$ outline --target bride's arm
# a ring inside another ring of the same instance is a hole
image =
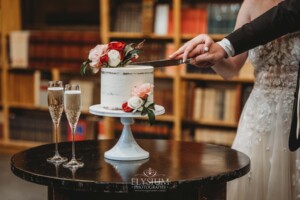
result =
[[[239,70],[241,69],[245,62],[248,56],[248,52],[246,52],[230,58],[225,59],[225,58],[220,61],[216,63],[214,63],[213,69],[220,75],[225,79],[230,79],[234,76],[238,74]],[[242,5],[240,9],[237,17],[236,24],[234,29],[237,29],[246,23],[250,22],[250,11],[254,9],[253,6],[253,2],[248,1],[250,0],[245,0]],[[221,48],[217,43],[214,43],[211,47],[211,49],[220,47]]]

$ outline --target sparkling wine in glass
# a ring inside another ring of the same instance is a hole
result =
[[[67,158],[63,157],[61,157],[58,151],[58,128],[63,110],[63,108],[64,90],[62,81],[49,81],[48,86],[48,106],[51,117],[54,125],[55,133],[55,152],[54,156],[47,159],[48,162],[55,163],[61,163],[67,161]]]
[[[85,163],[76,160],[75,153],[75,147],[74,136],[77,124],[81,111],[81,92],[80,88],[78,84],[68,84],[65,86],[64,101],[64,106],[66,115],[72,132],[72,156],[71,160],[67,163],[63,164],[64,167],[69,168],[74,168],[83,167]]]

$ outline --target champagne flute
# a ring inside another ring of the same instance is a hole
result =
[[[62,81],[49,81],[48,84],[48,106],[51,117],[54,125],[55,133],[55,152],[54,156],[47,159],[48,162],[55,163],[61,163],[67,161],[67,158],[65,157],[60,156],[59,152],[58,151],[58,128],[63,110],[63,96],[64,90]]]
[[[64,101],[65,99],[64,105],[65,111],[70,127],[72,131],[72,156],[71,160],[67,163],[63,164],[64,167],[69,168],[74,168],[83,167],[85,163],[77,161],[75,157],[75,147],[74,136],[78,120],[80,115],[81,109],[81,92],[80,88],[78,84],[68,84],[65,86]]]

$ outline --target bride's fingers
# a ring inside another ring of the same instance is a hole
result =
[[[187,58],[194,57],[189,54],[191,53],[196,53],[198,52],[199,54],[199,49],[197,49],[198,43],[191,41],[186,47],[183,53],[183,60],[184,62]]]
[[[178,58],[178,56],[182,55],[185,50],[186,46],[186,44],[185,44],[182,46],[176,51],[170,55],[169,54],[169,58],[174,59],[174,58]]]

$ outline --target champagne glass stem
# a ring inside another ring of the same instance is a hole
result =
[[[74,137],[76,128],[74,125],[72,128],[72,159],[76,160],[75,159],[75,146]]]
[[[58,150],[58,128],[59,124],[57,123],[54,124],[55,134],[55,154],[56,156],[60,156]]]

